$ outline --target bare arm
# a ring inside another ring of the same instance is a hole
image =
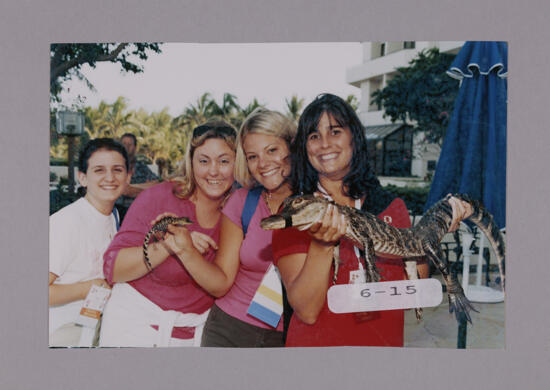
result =
[[[121,249],[118,253],[114,263],[112,282],[125,282],[137,279],[150,272],[146,266],[142,247],[130,247]],[[148,257],[153,268],[159,265],[167,259],[170,254],[169,249],[160,241],[148,245]]]
[[[92,285],[96,285],[107,288],[111,288],[104,279],[95,279],[87,281],[69,284],[54,284],[54,282],[58,276],[50,272],[49,273],[49,306],[56,306],[80,300],[85,299]]]
[[[346,228],[344,219],[335,208],[331,207],[326,213],[321,222],[311,227],[309,231],[313,238],[309,247],[307,254],[294,254],[285,256],[279,259],[278,267],[287,292],[288,299],[296,314],[304,323],[311,324],[315,323],[326,299],[326,295],[330,281],[330,275],[334,246],[344,233]]]
[[[243,233],[241,228],[234,223],[226,216],[222,215],[220,238],[219,248],[213,263],[206,261],[192,243],[189,232],[183,227],[170,226],[168,232],[170,233],[165,240],[166,244],[178,257],[196,282],[213,296],[218,297],[225,295],[232,285],[235,279],[238,270],[240,259],[239,255],[240,249],[243,239]]]

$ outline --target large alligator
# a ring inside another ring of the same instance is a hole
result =
[[[449,311],[455,314],[457,321],[461,312],[471,323],[470,310],[477,311],[466,297],[455,275],[450,272],[448,263],[441,254],[439,243],[450,227],[452,219],[452,208],[448,200],[451,194],[441,200],[428,210],[418,224],[411,228],[401,229],[389,225],[370,213],[346,206],[339,205],[322,197],[310,195],[303,195],[289,198],[283,203],[281,211],[276,215],[265,218],[261,221],[261,228],[268,230],[281,229],[294,226],[300,230],[306,230],[324,216],[327,206],[332,203],[346,219],[347,229],[345,236],[365,251],[366,278],[367,282],[378,282],[380,277],[375,265],[375,253],[394,255],[409,258],[425,256],[431,260],[442,274],[446,285],[449,301]],[[492,215],[477,201],[462,193],[452,195],[471,204],[474,212],[468,219],[476,225],[487,237],[496,255],[503,287],[504,285],[504,272],[505,246],[502,234],[494,222]],[[338,273],[338,261],[334,262],[334,273]]]

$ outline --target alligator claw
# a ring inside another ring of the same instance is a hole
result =
[[[471,310],[477,312],[479,312],[471,303],[466,297],[463,293],[452,293],[448,295],[449,301],[449,312],[453,313],[454,311],[457,321],[460,321],[460,317],[462,314],[471,325],[472,323],[471,318],[469,312]]]

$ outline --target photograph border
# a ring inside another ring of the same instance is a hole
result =
[[[543,389],[550,380],[550,350],[548,297],[550,273],[544,243],[548,242],[544,216],[550,215],[546,194],[550,193],[547,169],[550,136],[545,127],[543,91],[548,91],[546,14],[550,7],[542,1],[531,1],[528,6],[509,0],[447,2],[420,0],[415,2],[343,1],[234,1],[229,4],[211,0],[153,2],[128,0],[112,3],[56,0],[45,3],[33,1],[0,5],[0,34],[2,41],[1,103],[2,125],[0,155],[8,174],[1,176],[3,225],[0,244],[3,249],[1,345],[0,388],[116,388],[251,389],[373,387],[420,389],[429,386],[444,386],[448,389],[476,388],[497,389],[516,388]],[[203,348],[121,349],[48,349],[47,325],[48,179],[49,45],[58,42],[153,41],[178,42],[294,42],[433,40],[501,40],[509,42],[509,77],[507,193],[507,251],[506,350],[465,350],[361,347],[231,350]]]

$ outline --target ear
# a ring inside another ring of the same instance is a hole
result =
[[[78,178],[79,182],[82,187],[87,187],[87,178],[86,174],[80,171],[78,171]]]

